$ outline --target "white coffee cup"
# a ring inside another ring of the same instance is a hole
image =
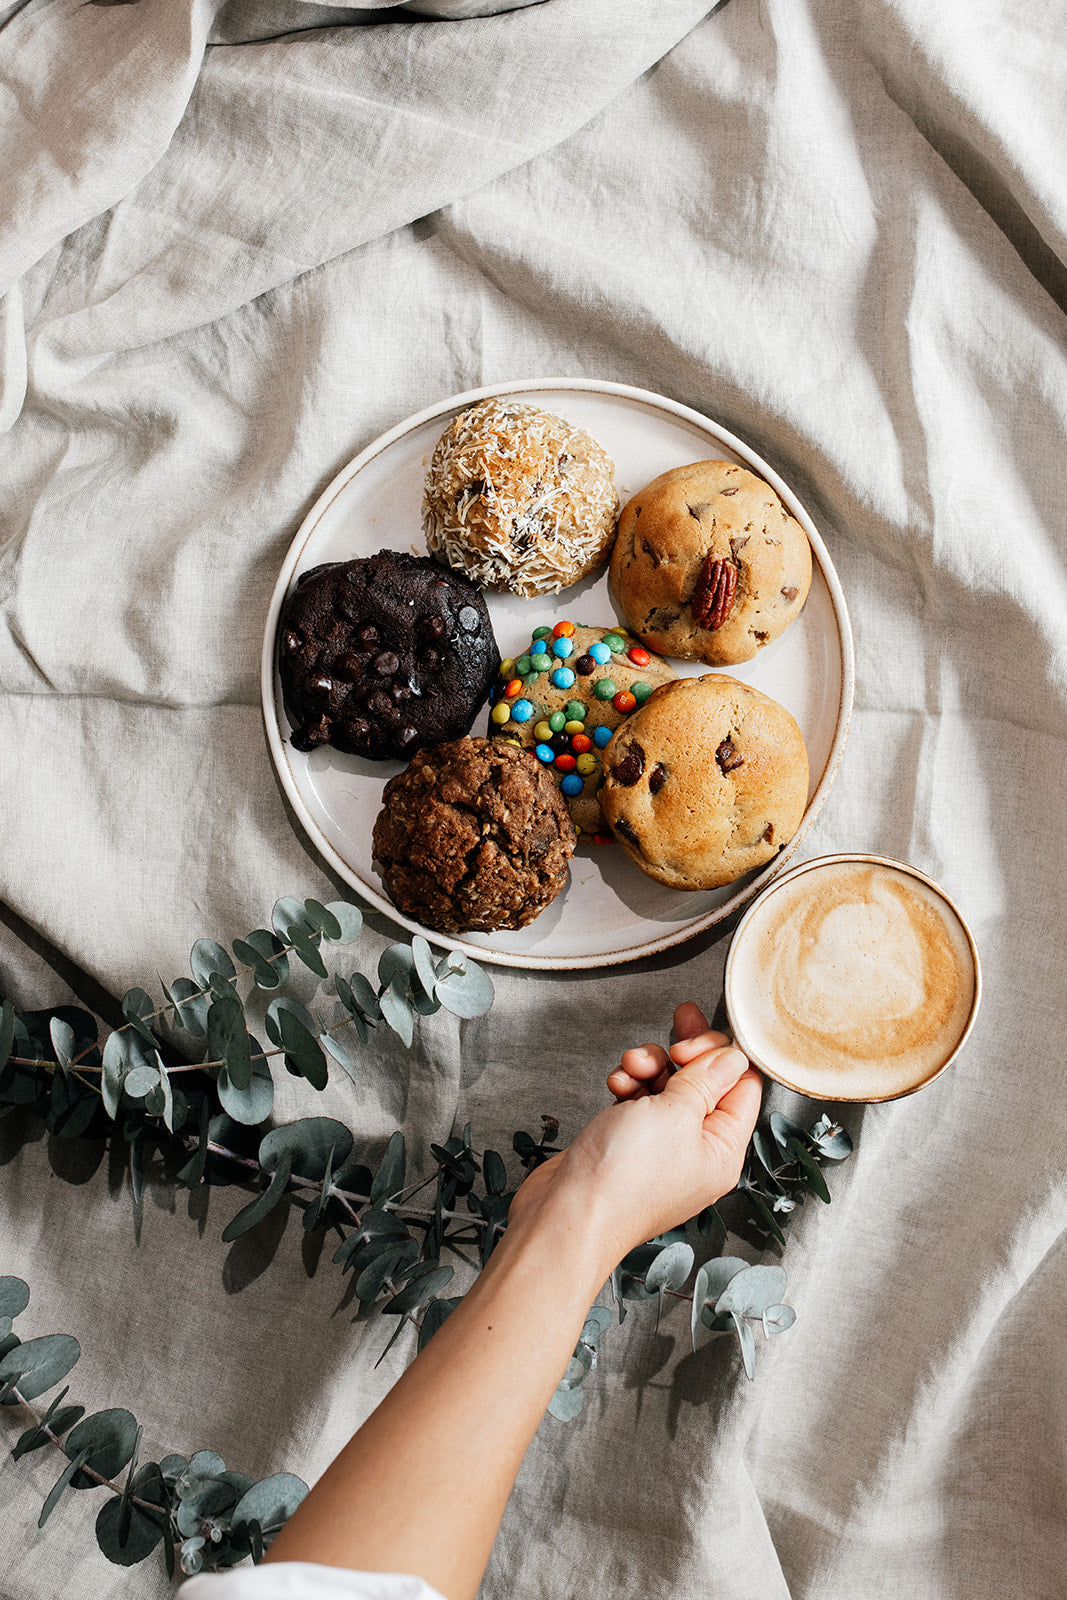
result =
[[[751,903],[733,935],[725,971],[725,1003],[732,1033],[739,1046],[761,1071],[791,1089],[817,1099],[875,1102],[910,1094],[932,1081],[955,1060],[973,1026],[981,995],[980,961],[974,939],[956,906],[937,884],[910,865],[867,854],[839,854],[810,860],[779,877]]]

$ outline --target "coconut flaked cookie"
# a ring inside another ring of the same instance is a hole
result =
[[[803,738],[792,716],[775,700],[723,673],[665,684],[615,733],[604,754],[605,781],[599,795],[603,811],[621,845],[644,872],[669,887],[692,890],[722,887],[767,862],[793,837],[803,817],[808,797],[808,760]]]
[[[629,625],[647,646],[669,655],[721,666],[746,662],[779,636],[802,609],[811,583],[812,561],[808,538],[769,485],[745,468],[725,460],[694,463],[662,474],[629,501],[621,514],[610,569],[611,585]]]
[[[491,397],[457,416],[445,431],[434,450],[424,489],[423,529],[430,552],[491,590],[509,590],[525,598],[558,591],[582,579],[605,559],[614,535],[618,504],[612,461],[596,440],[559,417],[505,397]]]

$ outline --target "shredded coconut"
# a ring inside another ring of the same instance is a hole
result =
[[[559,417],[503,397],[494,397],[457,416],[436,445],[425,483],[423,527],[429,551],[487,588],[510,590],[523,597],[558,592],[581,579],[605,558],[613,538],[619,506],[612,461],[597,441]]]

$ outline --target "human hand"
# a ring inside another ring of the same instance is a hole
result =
[[[597,1115],[566,1150],[538,1168],[525,1180],[512,1203],[509,1222],[533,1222],[540,1211],[576,1203],[586,1225],[597,1230],[607,1273],[631,1248],[690,1218],[736,1185],[761,1103],[761,1080],[742,1054],[721,1034],[710,1030],[697,1005],[686,1001],[675,1010],[676,1043],[669,1051],[652,1044],[627,1050],[606,1083],[618,1102]]]

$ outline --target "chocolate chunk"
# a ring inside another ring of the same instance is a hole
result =
[[[621,818],[615,822],[613,826],[616,833],[620,834],[635,846],[639,846],[639,841],[637,833],[625,818]]]
[[[282,655],[288,657],[297,653],[303,642],[298,634],[291,630],[286,630],[282,635],[280,643],[280,650]]]
[[[781,588],[780,592],[787,602],[791,602],[795,600],[799,591],[797,587],[793,585],[786,585]]]
[[[360,642],[368,646],[372,646],[377,644],[379,640],[379,636],[378,629],[372,624],[365,624],[358,629],[357,636]]]
[[[376,673],[381,676],[391,676],[397,672],[400,664],[398,656],[394,652],[387,650],[383,650],[376,655],[373,660],[373,667]]]
[[[315,674],[308,679],[306,683],[307,692],[317,698],[328,698],[335,688],[334,680],[326,674]]]
[[[633,744],[628,747],[627,752],[623,758],[613,769],[612,776],[617,783],[626,787],[631,787],[638,781],[644,770],[644,753],[639,746]]]
[[[360,657],[352,652],[346,652],[340,655],[334,665],[334,674],[345,683],[355,683],[363,676],[364,664]]]
[[[479,615],[473,606],[468,605],[461,608],[458,617],[459,624],[466,632],[473,632],[478,629],[480,621]]]
[[[732,742],[728,739],[721,742],[717,748],[715,754],[716,761],[724,775],[729,772],[743,765],[743,758],[736,750]]]
[[[667,770],[663,763],[657,763],[650,773],[649,780],[649,789],[652,794],[657,794],[664,784],[667,774]]]
[[[448,624],[446,619],[439,615],[428,615],[420,618],[416,626],[419,633],[435,641],[442,639],[448,633]]]

